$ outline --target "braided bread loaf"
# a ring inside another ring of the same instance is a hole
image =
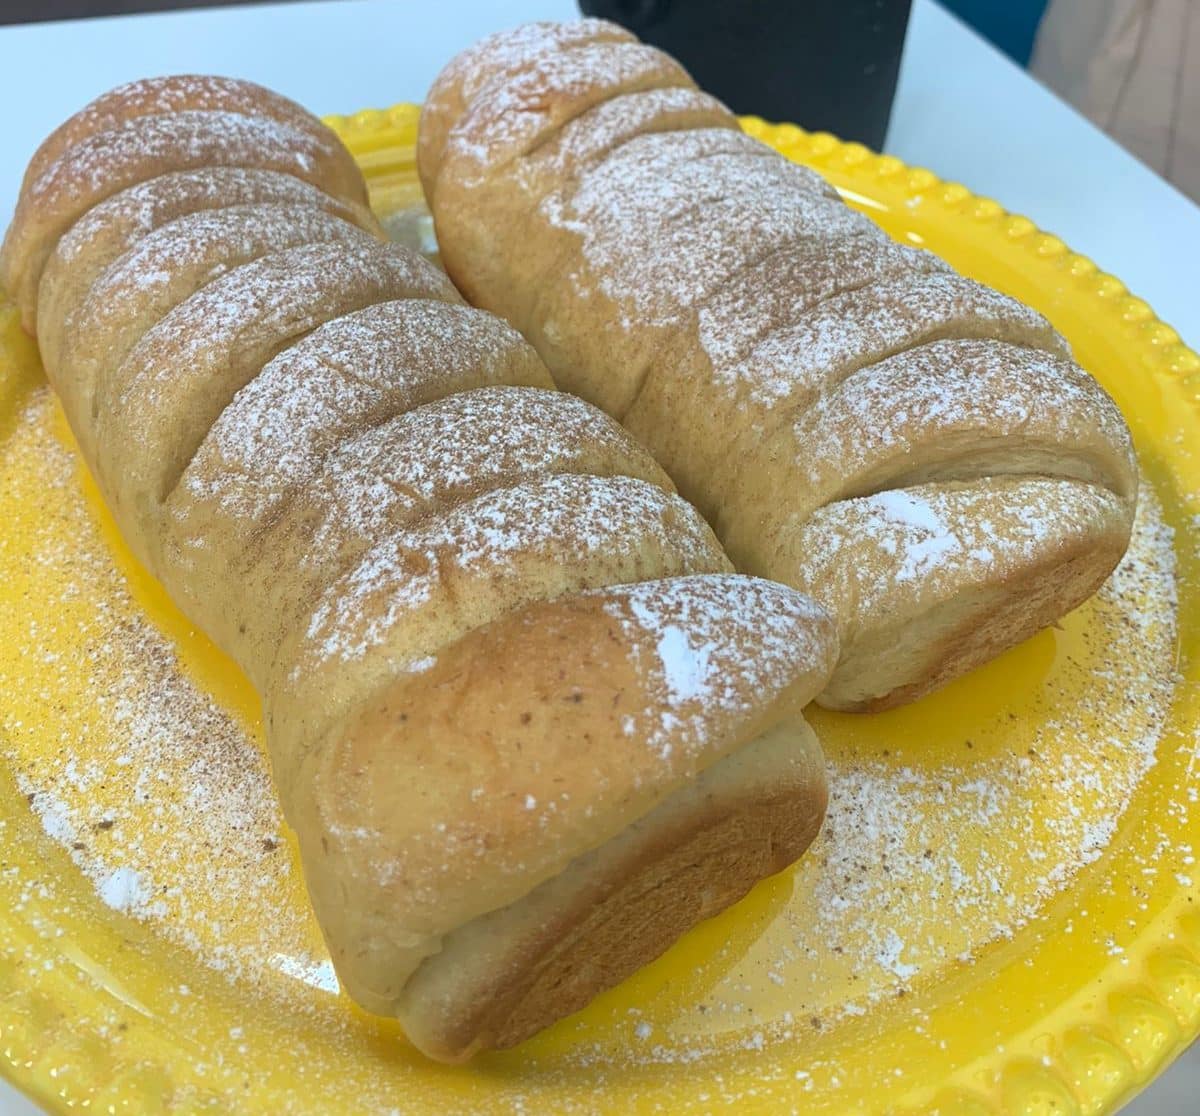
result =
[[[533,342],[559,385],[599,405],[645,442],[685,495],[707,516],[739,568],[802,588],[838,616],[842,658],[820,702],[841,709],[880,709],[913,699],[1016,643],[1083,601],[1113,569],[1128,543],[1136,496],[1136,468],[1125,423],[1104,391],[1072,362],[1067,345],[1038,313],[959,275],[931,254],[894,243],[819,178],[741,132],[731,112],[697,89],[679,64],[608,22],[527,25],[485,40],[449,63],[432,88],[421,122],[419,162],[444,265],[471,302],[506,316]]]
[[[614,422],[586,403],[556,392],[540,359],[510,326],[463,303],[445,275],[419,257],[382,241],[358,171],[332,133],[296,106],[245,82],[171,77],[116,89],[64,125],[34,157],[0,260],[4,282],[36,330],[50,380],[125,539],[188,615],[243,667],[263,697],[271,761],[320,923],[344,987],[369,1010],[397,1014],[415,1044],[440,1059],[513,1043],[581,1005],[805,850],[824,814],[825,783],[819,748],[799,713],[833,668],[833,623],[813,602],[785,588],[735,575],[703,519],[675,494],[659,466]]]

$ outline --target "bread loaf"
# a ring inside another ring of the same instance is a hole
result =
[[[706,515],[739,569],[811,592],[837,616],[842,659],[818,701],[839,709],[880,710],[918,697],[1050,624],[1090,595],[1117,564],[1129,540],[1136,497],[1136,469],[1128,431],[1112,400],[1071,358],[1068,345],[1038,313],[958,274],[930,253],[895,244],[820,178],[740,131],[735,116],[699,90],[676,62],[612,24],[586,21],[531,25],[490,37],[453,60],[434,83],[420,122],[419,165],[445,267],[470,302],[505,316],[534,344],[559,386],[599,405],[645,443],[688,499]]]
[[[368,1010],[396,1015],[419,1048],[446,1061],[516,1042],[583,1004],[802,853],[820,826],[826,795],[820,749],[800,713],[831,671],[837,642],[829,616],[795,591],[735,574],[704,520],[676,495],[661,468],[624,430],[592,406],[556,391],[534,350],[500,319],[466,306],[445,275],[419,257],[382,241],[360,175],[334,135],[297,106],[246,82],[169,77],[116,89],[64,124],[35,156],[0,257],[0,273],[37,335],[47,369],[84,456],[127,541],[183,610],[241,665],[262,695],[267,743],[284,811],[296,833],[311,897],[343,987]]]

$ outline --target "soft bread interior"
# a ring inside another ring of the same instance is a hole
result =
[[[615,985],[661,953],[684,932],[743,897],[757,881],[784,869],[805,851],[820,829],[827,794],[819,742],[799,715],[771,729],[735,753],[724,757],[610,841],[572,861],[568,868],[515,903],[471,921],[443,938],[440,951],[422,962],[391,1009],[400,1018],[411,1041],[424,1052],[443,1061],[463,1061],[482,1048],[508,1048],[587,1004],[597,993]]]

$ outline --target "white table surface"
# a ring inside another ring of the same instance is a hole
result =
[[[575,0],[339,0],[38,24],[0,29],[0,104],[7,106],[0,148],[0,215],[10,213],[22,171],[33,149],[51,129],[93,97],[124,80],[165,72],[204,71],[253,78],[324,114],[421,100],[443,62],[484,33],[528,19],[574,17]],[[887,148],[899,157],[996,198],[1013,211],[1022,213],[1117,275],[1195,346],[1200,346],[1200,285],[1194,276],[1200,259],[1200,210],[930,0],[916,0]]]
[[[254,79],[294,98],[317,113],[344,112],[421,98],[446,59],[485,33],[529,19],[575,17],[573,0],[421,0],[328,1],[97,19],[0,28],[0,103],[7,107],[0,145],[0,214],[10,213],[21,174],[32,151],[52,128],[97,94],[128,79],[169,72],[212,72]],[[1200,210],[930,0],[915,0],[887,148],[906,162],[923,165],[1027,216],[1123,279],[1194,347],[1200,345]],[[1193,1058],[1174,1070],[1147,1095],[1125,1110],[1128,1116],[1161,1116],[1189,1110],[1200,1088],[1200,1064]],[[25,1116],[38,1110],[0,1083],[0,1115]]]

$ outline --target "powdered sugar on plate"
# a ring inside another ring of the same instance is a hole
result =
[[[0,604],[0,629],[21,633],[28,655],[0,657],[0,691],[24,694],[24,702],[0,704],[0,750],[21,791],[49,834],[93,884],[99,901],[115,911],[149,923],[167,940],[186,946],[212,967],[294,1001],[297,973],[328,983],[321,967],[329,964],[293,858],[260,741],[256,704],[246,701],[240,713],[230,712],[185,672],[176,643],[144,616],[145,598],[135,601],[80,488],[81,466],[53,435],[53,403],[41,390],[0,454],[6,498],[39,508],[38,516],[10,522],[0,538],[0,568],[27,581],[51,608],[14,611],[8,596]],[[11,467],[18,458],[39,462],[33,473]],[[171,634],[186,637],[186,625]]]
[[[1061,627],[958,684],[956,693],[875,717],[808,711],[829,758],[830,804],[824,830],[795,871],[790,891],[759,935],[743,945],[740,959],[697,978],[710,992],[678,1006],[665,1031],[697,1051],[748,1017],[783,1031],[829,1027],[839,1018],[906,995],[976,960],[991,942],[1011,937],[1043,913],[1048,905],[1119,838],[1126,810],[1155,759],[1177,684],[1174,539],[1152,490],[1144,486],[1132,546],[1123,562],[1094,600],[1065,619]],[[939,718],[935,705],[950,700]]]
[[[923,993],[1032,921],[1123,835],[1126,813],[1155,757],[1175,686],[1175,568],[1171,535],[1152,492],[1145,489],[1130,555],[1094,601],[1008,659],[975,674],[941,716],[931,705],[868,718],[809,711],[829,757],[831,800],[828,822],[812,851],[790,874],[768,881],[740,907],[696,932],[710,935],[687,979],[674,967],[660,994],[646,994],[655,970],[568,1026],[570,1064],[695,1063],[731,1043],[752,1052],[872,1013],[904,993],[918,1019]],[[40,511],[0,537],[0,563],[7,577],[30,579],[53,608],[0,615],[5,631],[20,630],[32,656],[3,659],[1,684],[31,695],[23,711],[4,708],[3,752],[49,836],[65,848],[104,902],[238,980],[303,1008],[335,984],[300,882],[255,730],[219,678],[193,681],[179,659],[185,627],[166,637],[143,616],[145,607],[163,624],[162,606],[131,597],[94,516],[80,495],[77,463],[52,436],[50,399],[40,392],[3,450],[39,464],[23,472],[0,465],[9,493]],[[692,623],[667,623],[628,616],[656,633],[665,684],[692,694],[721,683]],[[1164,851],[1145,871],[1188,872]]]

